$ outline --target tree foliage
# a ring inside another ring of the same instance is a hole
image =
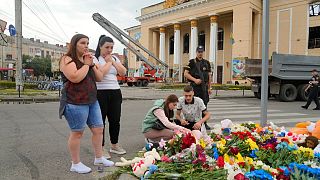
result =
[[[23,65],[23,69],[24,68],[28,69],[29,68],[34,70],[34,74],[35,76],[44,75],[51,77],[52,77],[51,66],[51,60],[50,58],[32,57],[28,55],[23,55],[22,61]]]

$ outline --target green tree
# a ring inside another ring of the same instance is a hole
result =
[[[34,58],[28,55],[23,55],[23,59],[22,57],[23,63],[23,68],[29,68],[34,70],[34,74],[35,76],[44,75],[51,77],[52,77],[51,66],[51,59],[49,58],[34,57]]]

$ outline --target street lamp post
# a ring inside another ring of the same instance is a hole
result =
[[[263,0],[263,21],[262,40],[262,69],[261,96],[261,115],[260,122],[261,126],[265,126],[267,122],[267,115],[268,95],[268,71],[269,45],[269,0]]]

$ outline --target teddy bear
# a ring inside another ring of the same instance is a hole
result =
[[[155,168],[154,167],[150,169],[149,167],[157,162],[155,161],[161,159],[159,154],[154,147],[151,151],[148,151],[144,153],[144,157],[143,158],[139,157],[136,157],[131,160],[126,160],[126,159],[122,157],[120,158],[121,162],[117,162],[116,161],[115,166],[126,166],[131,165],[132,167],[133,173],[138,177],[143,177],[146,175],[146,171],[149,177],[151,172],[152,174],[155,170]]]

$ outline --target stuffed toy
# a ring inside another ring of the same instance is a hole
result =
[[[144,177],[145,173],[151,165],[155,164],[156,162],[156,160],[160,160],[160,156],[158,152],[157,152],[155,148],[153,148],[152,151],[145,152],[144,155],[144,159],[143,159],[138,162],[134,164],[133,163],[132,169],[134,174],[138,177]]]
[[[311,135],[319,139],[320,139],[320,120],[315,123],[310,122],[310,121],[298,123],[297,122],[296,127],[292,128],[290,131],[297,134],[304,134]]]
[[[147,177],[148,177],[153,173],[155,172],[157,168],[153,167],[150,170],[150,166],[156,163],[156,160],[160,160],[161,159],[159,153],[155,150],[157,149],[153,148],[152,151],[148,151],[144,153],[144,157],[143,158],[139,157],[136,157],[131,160],[126,160],[126,159],[122,157],[120,158],[121,162],[117,162],[116,161],[115,166],[127,166],[131,165],[132,167],[133,172],[137,177],[142,178],[146,176]]]
[[[300,146],[308,148],[315,149],[318,144],[319,144],[318,139],[317,137],[313,136],[310,136],[306,137],[306,138],[304,143],[297,144],[299,145],[297,146]]]
[[[143,160],[143,158],[135,157],[134,159],[130,160],[129,161],[122,157],[120,158],[121,162],[117,162],[116,161],[115,166],[123,167],[124,166],[128,166],[138,162],[141,160]]]

